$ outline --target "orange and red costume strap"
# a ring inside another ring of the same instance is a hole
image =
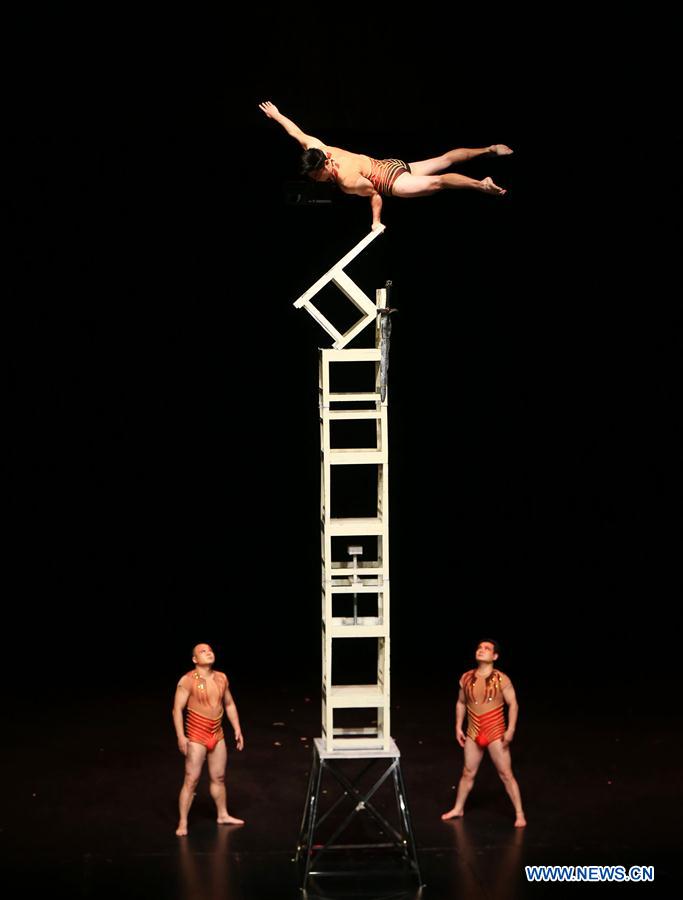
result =
[[[203,706],[207,707],[214,706],[222,706],[223,702],[223,697],[228,684],[227,676],[223,672],[213,671],[213,680],[218,692],[218,700],[212,704],[211,691],[205,678],[196,670],[192,670],[183,677],[182,682],[186,689],[190,693],[191,699]]]
[[[490,703],[496,698],[499,692],[502,694],[503,680],[506,676],[498,670],[493,669],[485,680],[485,690],[483,702]],[[475,697],[475,686],[478,682],[478,678],[476,668],[464,673],[461,680],[461,684],[468,702],[468,706],[478,702]]]
[[[397,159],[376,160],[370,157],[371,165],[371,171],[368,177],[376,191],[381,194],[387,196],[391,196],[393,192],[393,186],[398,177],[405,172],[410,173],[410,168],[408,164],[401,160]]]

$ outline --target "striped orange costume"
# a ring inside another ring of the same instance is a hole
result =
[[[505,729],[504,704],[503,689],[511,682],[504,673],[494,669],[485,680],[477,676],[477,671],[473,669],[465,673],[460,680],[460,685],[465,694],[468,720],[467,736],[473,739],[479,746],[484,747],[503,736]]]
[[[213,678],[205,679],[196,670],[192,670],[181,679],[181,683],[190,695],[186,711],[185,731],[187,740],[202,744],[211,752],[224,737],[221,723],[223,716],[223,696],[228,684],[228,679],[222,672],[213,671]]]
[[[389,196],[393,195],[393,186],[398,177],[405,172],[411,173],[409,165],[401,160],[395,159],[376,160],[369,157],[371,164],[371,170],[370,174],[366,176],[371,182],[376,191],[382,195]]]

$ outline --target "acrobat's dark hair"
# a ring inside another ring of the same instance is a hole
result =
[[[500,655],[500,646],[497,641],[490,638],[483,638],[476,644],[477,649],[481,643],[489,643],[493,645],[493,649],[495,654]]]
[[[323,167],[326,157],[325,152],[318,148],[308,148],[302,155],[300,173],[307,176],[310,172],[319,170]]]

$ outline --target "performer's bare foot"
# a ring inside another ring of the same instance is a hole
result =
[[[512,154],[514,151],[506,145],[502,144],[496,144],[490,146],[489,151],[491,154],[499,156]]]
[[[485,177],[480,183],[484,192],[501,196],[507,193],[506,190],[501,188],[494,183],[490,177]]]
[[[177,836],[188,836],[188,831],[187,823],[180,822],[175,832]]]
[[[441,819],[445,821],[450,819],[455,818],[463,817],[464,813],[463,811],[459,811],[454,807],[446,813],[442,814]]]
[[[226,814],[224,815],[220,815],[217,819],[217,824],[231,824],[238,825],[245,824],[244,820]]]
[[[519,812],[521,813],[517,813],[516,818],[514,825],[516,827],[526,827],[527,823],[523,812]]]

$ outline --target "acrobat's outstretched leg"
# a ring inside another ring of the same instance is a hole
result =
[[[480,181],[455,173],[448,173],[441,175],[417,175],[404,172],[398,177],[393,186],[392,193],[395,197],[411,198],[432,195],[444,189],[471,189],[491,194],[504,195],[506,191],[495,184],[489,176]]]
[[[509,155],[514,152],[506,145],[500,144],[495,144],[488,147],[475,149],[465,148],[456,148],[436,157],[430,159],[409,163],[412,174],[417,175],[431,175],[441,172],[454,165],[482,156],[498,156]]]

